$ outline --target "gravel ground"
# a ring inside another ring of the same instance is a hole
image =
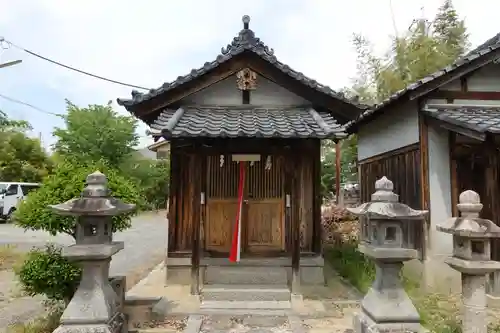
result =
[[[165,211],[159,211],[158,213],[154,212],[143,213],[133,219],[132,227],[125,231],[116,234],[115,240],[125,242],[125,249],[113,256],[109,275],[123,275],[127,277],[127,286],[131,287],[147,274],[151,269],[163,260],[165,252],[166,226]],[[27,297],[19,297],[19,292],[15,291],[15,282],[13,272],[3,270],[0,274],[0,332],[12,323],[30,320],[43,312],[43,308],[41,304],[41,299],[35,299]],[[42,247],[48,243],[55,243],[61,245],[69,245],[73,243],[73,239],[69,236],[64,235],[52,236],[43,232],[25,231],[13,225],[0,224],[0,245],[10,244],[15,245],[17,250],[26,251],[34,247]]]

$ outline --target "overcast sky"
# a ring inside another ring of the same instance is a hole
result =
[[[382,51],[388,46],[390,35],[405,32],[415,17],[424,16],[431,19],[440,5],[441,0],[392,0],[396,30],[391,17],[390,0],[254,0],[250,1],[230,0],[145,0],[141,1],[121,0],[0,0],[0,36],[22,47],[58,61],[112,79],[150,88],[154,88],[214,59],[220,51],[242,28],[241,17],[246,14],[251,16],[250,28],[269,46],[273,48],[278,58],[295,69],[314,79],[335,89],[350,85],[350,80],[356,73],[356,61],[351,41],[353,32],[364,34]],[[105,82],[72,72],[11,48],[0,52],[0,62],[22,59],[22,64],[0,70],[0,94],[29,103],[49,112],[65,113],[65,98],[79,105],[101,104],[119,97],[129,97],[132,89]],[[500,32],[500,0],[454,0],[455,7],[466,20],[472,47]],[[41,132],[45,147],[54,142],[51,133],[54,126],[63,126],[60,119],[0,98],[0,109],[14,118],[29,120],[37,133]],[[152,142],[150,138],[142,138],[142,146]],[[145,126],[138,131],[144,137]],[[115,105],[116,109],[124,113],[124,109]]]

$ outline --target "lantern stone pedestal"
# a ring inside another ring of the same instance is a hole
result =
[[[462,217],[451,218],[442,225],[437,225],[437,230],[453,235],[453,255],[444,261],[451,267],[461,273],[462,279],[462,291],[463,313],[462,324],[464,333],[487,333],[487,314],[486,310],[487,304],[486,290],[488,274],[500,270],[500,262],[490,260],[491,254],[491,238],[500,238],[500,227],[496,226],[492,221],[479,218],[479,214],[483,207],[477,193],[469,190],[461,193],[457,207]]]
[[[416,258],[418,254],[415,244],[410,241],[409,233],[412,227],[421,226],[427,211],[415,210],[404,204],[398,202],[399,198],[397,194],[393,193],[393,183],[385,177],[376,181],[375,186],[376,192],[372,194],[372,201],[355,208],[346,208],[352,213],[360,218],[361,226],[361,241],[358,250],[374,260],[376,268],[376,277],[372,286],[361,302],[361,312],[354,317],[354,331],[358,333],[373,332],[418,332],[422,331],[419,314],[403,287],[400,278],[400,273],[404,262]]]
[[[123,302],[113,289],[109,280],[109,269],[111,258],[114,254],[124,248],[123,242],[112,242],[112,217],[135,209],[135,205],[126,204],[117,199],[108,196],[107,181],[105,175],[99,172],[95,172],[87,177],[86,186],[80,198],[76,198],[61,204],[50,206],[53,211],[60,215],[76,216],[76,244],[63,249],[62,254],[66,259],[80,263],[82,270],[82,276],[79,286],[60,319],[60,326],[53,332],[62,333],[100,332],[121,333],[127,332],[126,319],[121,307]]]

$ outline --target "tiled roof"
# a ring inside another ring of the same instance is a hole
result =
[[[368,117],[383,110],[387,106],[398,100],[404,96],[429,83],[436,79],[441,77],[463,67],[468,65],[473,61],[479,58],[487,55],[499,49],[500,49],[500,34],[499,34],[484,43],[469,53],[452,64],[417,81],[409,85],[403,89],[395,93],[382,102],[366,110],[359,115],[357,119],[346,124],[346,128],[348,129]]]
[[[447,123],[481,133],[485,133],[500,134],[500,106],[495,107],[491,106],[475,106],[453,105],[427,105],[422,111],[424,114]]]
[[[117,99],[118,104],[126,107],[135,105],[148,100],[191,81],[205,74],[231,59],[235,56],[246,51],[253,52],[292,78],[311,88],[347,103],[352,104],[364,109],[366,107],[348,99],[341,93],[336,92],[328,86],[323,85],[299,72],[295,71],[287,65],[279,61],[274,54],[274,50],[270,48],[261,41],[248,26],[250,19],[247,15],[243,17],[244,27],[239,33],[238,36],[234,37],[231,43],[221,49],[221,53],[212,62],[207,62],[200,68],[192,69],[190,73],[184,76],[180,76],[175,80],[169,83],[164,83],[160,88],[152,89],[147,93],[141,93],[136,90],[132,91],[132,99]]]
[[[183,107],[176,110],[168,109],[163,110],[160,115],[151,126],[153,136],[162,136],[166,138],[213,137],[235,138],[240,137],[285,138],[340,138],[345,136],[344,130],[328,112],[318,112],[311,108],[253,108],[249,106],[243,107],[239,106],[231,107],[214,107],[208,106],[198,107]]]

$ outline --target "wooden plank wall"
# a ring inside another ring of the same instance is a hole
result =
[[[423,209],[425,196],[422,192],[421,161],[420,144],[417,143],[370,158],[359,162],[361,202],[366,202],[371,201],[371,195],[375,190],[375,181],[385,176],[393,182],[394,186],[394,193],[399,194],[399,201],[408,205],[414,209]],[[416,224],[412,224],[414,227],[410,233],[412,240],[418,247],[420,260],[425,258],[426,248],[426,233],[427,229],[424,224],[419,228]]]
[[[292,187],[292,206],[297,208],[292,210],[292,221],[298,217],[299,221],[300,235],[299,233],[301,252],[307,252],[312,251],[313,247],[313,234],[315,231],[313,220],[315,207],[314,206],[315,199],[314,173],[314,161],[320,159],[320,156],[316,154],[319,150],[314,148],[320,143],[318,139],[317,145],[313,140],[309,141],[303,141],[296,149],[292,149],[292,153],[289,157],[296,160],[287,162],[294,166],[293,174],[294,184]],[[295,157],[295,151],[300,153]]]
[[[205,151],[199,147],[193,150],[192,145],[180,144],[173,140],[171,144],[171,169],[169,211],[169,252],[190,255],[193,238],[192,232],[194,221],[198,221],[203,215],[204,211],[194,208],[195,202],[199,202],[200,193],[205,184],[193,184],[194,179],[206,179],[203,174],[206,169],[206,156],[210,154],[224,152],[228,154],[235,153],[265,153],[273,145],[273,154],[281,154],[285,156],[292,156],[294,160],[292,204],[297,208],[292,210],[292,220],[299,218],[301,237],[301,252],[320,251],[321,245],[321,228],[320,213],[321,205],[320,170],[320,140],[289,140],[271,141],[266,145],[261,140],[242,140],[241,144],[233,142],[230,150],[226,142],[226,147],[212,145],[209,151]],[[291,225],[285,225],[286,250],[291,250]],[[290,150],[291,154],[286,155],[285,146]],[[240,151],[231,151],[238,147]]]
[[[371,195],[375,190],[375,181],[385,176],[393,182],[394,186],[394,192],[399,195],[400,202],[406,203],[411,207],[415,209],[422,209],[421,195],[420,154],[418,144],[414,144],[373,157],[359,161],[360,185],[361,199],[363,203],[371,200]]]
[[[193,226],[200,218],[200,197],[202,188],[201,183],[202,175],[201,171],[205,165],[202,161],[201,155],[193,152],[185,152],[173,141],[171,144],[171,157],[172,177],[170,180],[171,193],[170,191],[169,232],[169,251],[178,252],[189,252],[192,247],[193,241]]]

